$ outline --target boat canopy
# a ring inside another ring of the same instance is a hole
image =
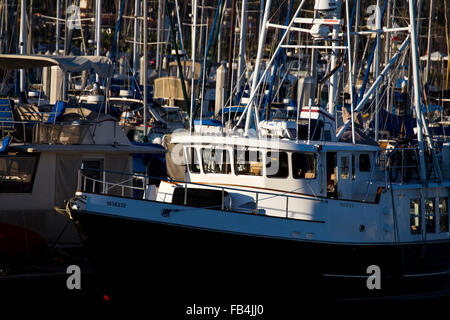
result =
[[[110,77],[113,73],[112,61],[108,58],[103,56],[64,56],[42,55],[30,55],[8,54],[0,54],[0,69],[22,69],[46,67],[57,66],[61,68],[65,72],[80,72],[85,70],[94,69],[95,73],[96,73],[103,77]]]

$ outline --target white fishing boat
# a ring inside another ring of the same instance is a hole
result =
[[[163,297],[185,301],[186,297],[225,298],[232,292],[233,297],[272,297],[292,300],[309,297],[356,299],[404,298],[435,294],[447,294],[450,288],[450,237],[448,204],[450,185],[450,156],[448,148],[436,149],[431,139],[422,141],[426,127],[421,114],[413,4],[410,0],[410,20],[409,33],[399,50],[352,112],[362,107],[402,51],[410,44],[413,56],[418,134],[418,144],[396,149],[383,149],[358,131],[352,117],[340,131],[335,129],[333,98],[329,102],[329,110],[311,104],[298,107],[296,119],[259,121],[257,109],[252,102],[256,94],[256,79],[244,115],[235,126],[237,130],[196,130],[171,135],[170,159],[179,166],[168,165],[173,178],[163,181],[158,186],[146,185],[145,200],[93,191],[92,186],[105,182],[86,176],[81,169],[78,190],[66,208],[79,227],[86,244],[92,251],[92,258],[107,288],[119,296],[132,295],[136,288],[154,289]],[[310,19],[317,37],[321,27],[341,26],[340,11],[341,1],[318,1],[315,8],[324,17],[316,22]],[[293,24],[306,22],[297,17],[304,4],[302,0],[286,30],[301,30]],[[126,184],[117,185],[106,182],[107,187],[130,189]],[[270,2],[268,0],[263,25],[267,25]],[[245,117],[245,129],[237,129]],[[252,117],[256,122],[253,130],[251,125]],[[265,41],[260,39],[260,50]],[[350,44],[339,49],[350,49]]]

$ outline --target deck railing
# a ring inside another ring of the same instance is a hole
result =
[[[145,199],[146,185],[147,181],[156,180],[164,181],[176,184],[178,188],[183,188],[184,194],[183,204],[188,206],[188,189],[199,187],[208,189],[219,190],[221,193],[221,200],[219,206],[209,207],[201,207],[225,210],[240,211],[248,213],[261,214],[265,212],[261,207],[261,202],[273,198],[278,198],[285,204],[269,209],[284,213],[282,217],[289,218],[289,213],[294,211],[292,205],[294,199],[299,199],[318,202],[326,201],[326,199],[312,195],[296,195],[287,191],[282,193],[251,190],[239,188],[183,181],[168,179],[162,179],[157,177],[106,170],[85,168],[78,171],[78,186],[77,190],[83,192],[141,199]],[[254,194],[254,208],[231,208],[230,202],[226,199],[228,193],[250,194]],[[125,178],[112,182],[105,179],[107,175],[122,176]],[[97,178],[91,177],[92,173],[97,174]],[[137,186],[135,182],[142,183],[142,186]]]

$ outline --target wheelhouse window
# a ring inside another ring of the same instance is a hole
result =
[[[349,157],[345,156],[343,157],[341,157],[340,170],[340,178],[343,179],[349,179]]]
[[[262,176],[262,166],[263,168],[262,154],[260,151],[240,149],[235,149],[234,155],[235,163],[235,173],[238,175],[245,175]]]
[[[449,219],[448,202],[448,198],[439,198],[438,201],[439,214],[439,218],[440,232],[446,232],[450,231],[449,228]]]
[[[202,152],[203,168],[204,173],[228,174],[231,174],[231,167],[230,156],[228,151],[224,149],[219,149],[215,148],[211,149],[207,148],[202,148]]]
[[[359,171],[362,172],[370,172],[371,168],[370,161],[370,156],[367,154],[361,154],[359,157]]]
[[[31,193],[32,191],[34,178],[38,159],[38,155],[8,155],[4,156],[0,156],[0,193]]]
[[[420,234],[421,232],[421,216],[420,199],[412,199],[410,202],[410,226],[411,234]]]
[[[434,202],[434,198],[430,198],[425,200],[425,220],[426,232],[429,233],[434,233],[436,229],[436,225],[435,212],[434,207],[435,209]]]
[[[188,153],[187,156],[188,160],[189,158],[188,164],[188,168],[191,174],[192,173],[200,173],[200,163],[196,148],[191,147],[193,148],[188,148],[186,149]]]
[[[268,177],[273,178],[285,178],[289,176],[288,156],[286,152],[267,152],[266,163],[266,172]]]
[[[296,152],[292,154],[292,159],[293,179],[316,179],[317,163],[317,155],[314,153],[302,153]]]

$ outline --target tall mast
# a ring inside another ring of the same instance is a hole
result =
[[[99,56],[101,55],[101,18],[102,20],[101,14],[102,0],[96,0],[96,18],[95,22],[96,22],[95,28],[96,34],[96,55]],[[96,74],[96,82],[100,82],[100,78],[98,74]]]
[[[419,147],[419,155],[420,175],[420,179],[424,182],[426,179],[425,166],[424,151],[423,132],[423,128],[424,124],[422,121],[422,116],[420,96],[419,69],[417,38],[417,33],[415,18],[415,14],[414,1],[410,0],[409,3],[410,30],[411,36],[411,50],[412,70],[413,78],[414,100],[414,105],[416,114],[417,128],[417,136]]]
[[[133,74],[135,78],[136,78],[138,67],[140,62],[139,59],[138,39],[139,29],[140,4],[140,0],[135,0],[135,10],[134,16],[135,14],[134,25],[133,46]]]
[[[335,118],[336,114],[335,109],[335,105],[338,88],[337,89],[338,83],[338,73],[334,72],[330,79],[329,83],[328,106],[328,110]],[[338,38],[339,29],[339,25],[333,25],[332,36],[333,41],[332,42],[332,50],[333,54],[331,55],[330,70],[334,70],[336,68],[338,59],[338,52],[340,51],[335,49]],[[340,19],[341,5],[341,0],[337,0],[336,3],[336,19]]]
[[[230,105],[233,105],[231,94],[232,92],[232,85],[233,63],[233,59],[234,43],[234,39],[235,17],[235,12],[236,0],[232,0],[231,17],[230,35],[229,40],[228,64],[227,86],[228,96],[230,101]]]
[[[239,59],[238,65],[237,82],[237,86],[239,95],[241,94],[242,82],[242,76],[244,72],[245,68],[245,48],[247,29],[247,0],[242,0],[241,16],[240,31],[240,36]]]
[[[148,128],[147,127],[147,71],[147,57],[148,59],[147,50],[147,0],[143,0],[143,20],[144,18],[143,25],[143,59],[144,61],[142,71],[144,76],[143,77],[143,115],[144,135],[144,139],[147,139]]]
[[[60,0],[57,0],[56,5],[56,50],[57,54],[59,54],[59,50],[60,34],[60,25],[59,20],[61,16],[60,9],[61,3],[60,5]]]
[[[425,76],[424,83],[428,83],[429,79],[430,66],[431,46],[431,39],[432,23],[434,12],[434,0],[430,0],[430,4],[429,23],[428,29],[427,48],[427,60],[425,72]]]
[[[271,6],[272,0],[267,0],[264,13],[264,17],[261,26],[258,48],[257,56],[255,64],[255,68],[253,73],[253,77],[250,96],[254,96],[258,82],[259,78],[259,73],[262,56],[267,33],[267,27],[266,27],[269,17]],[[256,103],[250,102],[253,104],[248,106],[245,125],[245,132],[248,132],[250,125],[251,116],[252,112],[252,105]]]
[[[381,44],[380,33],[378,32],[376,34],[376,49],[374,67],[374,74],[375,72],[374,80],[379,76],[379,69],[381,49]],[[379,118],[378,120],[379,114],[379,89],[377,86],[375,96],[375,141],[378,141],[379,131]],[[381,30],[381,17],[380,4],[380,0],[377,0],[376,9],[376,25],[375,27],[377,31]]]
[[[161,66],[160,56],[161,46],[160,41],[161,43],[161,37],[162,9],[162,0],[158,0],[158,9],[157,28],[157,35],[156,54],[156,67],[159,77],[161,74],[161,70],[160,66]]]
[[[192,11],[193,17],[192,32],[192,43],[191,47],[192,55],[192,64],[191,93],[190,113],[189,117],[190,121],[190,131],[192,134],[193,126],[193,118],[192,120],[195,101],[194,96],[195,72],[196,44],[196,36],[197,8],[197,0],[192,0],[192,7],[193,13]]]
[[[21,0],[21,6],[20,25],[20,29],[19,48],[19,53],[23,55],[26,54],[26,0]],[[25,75],[25,69],[20,69],[20,92],[25,92],[26,90]]]

